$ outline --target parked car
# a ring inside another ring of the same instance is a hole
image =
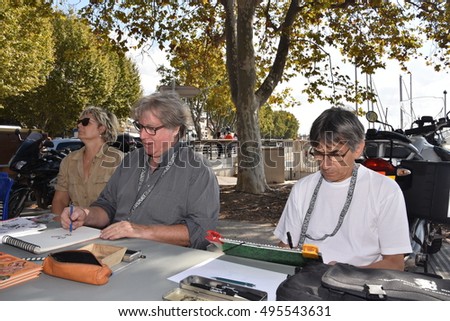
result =
[[[117,148],[123,152],[126,153],[130,152],[137,148],[142,147],[142,144],[139,137],[134,136],[129,133],[123,133],[119,134],[116,141],[111,145]]]
[[[80,139],[76,138],[56,138],[50,141],[53,145],[52,147],[51,144],[46,144],[47,149],[51,150],[64,151],[71,150],[69,151],[74,151],[79,149],[84,146],[84,144]]]
[[[135,137],[128,133],[122,133],[117,136],[116,142],[110,144],[125,153],[132,151],[136,148],[142,147],[142,143],[140,141],[139,137]],[[49,149],[53,149],[59,151],[68,151],[66,150],[74,151],[79,149],[85,145],[80,139],[76,138],[56,138],[51,141],[53,143],[53,147],[46,147]]]

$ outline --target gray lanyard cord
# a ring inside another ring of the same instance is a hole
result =
[[[151,186],[147,187],[147,188],[141,196],[136,200],[134,204],[130,210],[127,221],[131,219],[130,218],[136,209],[138,207],[139,207],[146,198],[152,191],[157,184],[173,165],[178,152],[174,152],[176,153],[173,153],[171,158],[168,163],[163,172]],[[138,194],[140,192],[144,182],[146,174],[148,173],[149,168],[147,164],[149,162],[147,162],[145,166],[142,168],[139,179],[138,184]]]
[[[307,232],[308,227],[310,222],[311,216],[314,209],[318,193],[323,180],[323,176],[321,176],[315,188],[310,202],[309,207],[303,221],[299,243],[299,246],[302,246],[306,238],[317,241],[321,241],[327,238],[336,234],[340,228],[347,213],[349,207],[351,203],[356,183],[357,176],[359,164],[355,164],[353,169],[350,183],[345,203],[340,214],[338,222],[334,230],[331,234],[326,234],[322,237],[317,239],[310,236]]]

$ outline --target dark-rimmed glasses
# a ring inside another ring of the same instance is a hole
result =
[[[323,161],[326,157],[330,160],[334,162],[342,162],[347,154],[350,151],[350,147],[344,154],[340,154],[336,152],[325,153],[317,151],[316,149],[312,148],[311,148],[309,152],[310,158],[311,156],[314,160]]]
[[[141,124],[137,121],[134,121],[133,123],[136,129],[140,132],[144,129],[147,134],[150,135],[156,135],[157,131],[165,127],[166,126],[162,125],[157,127],[146,126]]]
[[[90,118],[88,117],[81,119],[77,121],[77,125],[81,123],[84,127],[88,126],[90,122]]]

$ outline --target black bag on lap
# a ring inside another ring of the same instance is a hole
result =
[[[346,264],[327,265],[320,262],[309,262],[305,266],[297,269],[295,275],[289,275],[279,286],[276,293],[276,301],[334,301],[383,300],[398,301],[402,300],[415,301],[443,301],[450,300],[450,280],[445,280],[433,275],[382,269],[365,269]]]

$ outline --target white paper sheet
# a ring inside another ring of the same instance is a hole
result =
[[[38,223],[23,217],[18,217],[3,221],[0,221],[0,243],[1,239],[4,235],[20,236],[38,233],[38,232],[47,228],[45,224]]]
[[[280,283],[285,280],[287,275],[282,273],[261,269],[239,264],[215,259],[209,259],[180,273],[168,278],[170,280],[178,283],[185,278],[191,275],[195,275],[213,279],[215,277],[220,277],[245,282],[252,283],[256,286],[251,288],[267,292],[268,296],[268,301],[276,301],[276,290]]]

